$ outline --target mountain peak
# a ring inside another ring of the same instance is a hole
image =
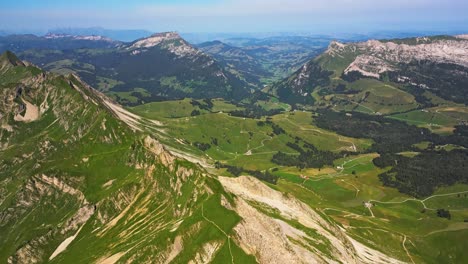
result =
[[[326,52],[328,54],[332,55],[332,56],[336,54],[337,53],[341,52],[346,46],[347,45],[337,41],[331,41]]]
[[[5,51],[0,57],[0,64],[1,68],[3,68],[7,65],[16,66],[24,66],[24,64],[15,54],[10,51]]]
[[[176,32],[164,32],[162,33],[157,33],[150,36],[146,38],[143,38],[134,42],[129,48],[129,49],[140,48],[148,48],[156,46],[163,42],[167,41],[172,40],[182,39],[178,33]]]
[[[170,31],[168,32],[164,32],[156,33],[151,35],[150,38],[153,37],[159,37],[169,39],[181,38],[181,36],[177,33],[179,32],[174,31]]]

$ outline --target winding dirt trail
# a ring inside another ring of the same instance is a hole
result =
[[[204,205],[202,202],[202,216],[206,221],[210,223],[214,226],[219,230],[227,237],[229,250],[231,257],[231,263],[234,264],[234,259],[231,248],[231,239],[229,235],[214,222],[207,218],[204,214]]]
[[[432,210],[433,211],[438,209],[436,209],[427,207],[425,203],[427,201],[433,198],[438,197],[442,197],[468,193],[468,191],[461,191],[463,192],[458,192],[443,194],[433,195],[421,200],[422,199],[410,198],[406,199],[402,201],[398,201],[393,202],[389,201],[390,202],[385,202],[377,200],[371,200],[368,202],[373,202],[383,204],[402,204],[410,201],[414,201],[419,202],[423,205],[424,209],[428,210]],[[450,209],[453,211],[464,211],[468,210],[468,209]]]

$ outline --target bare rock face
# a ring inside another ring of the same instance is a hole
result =
[[[410,44],[390,42],[383,42],[376,40],[371,40],[366,42],[354,44],[348,44],[332,43],[326,53],[336,56],[340,56],[340,52],[342,52],[346,49],[360,55],[347,67],[344,73],[347,74],[354,71],[359,72],[365,76],[378,78],[381,73],[395,70],[398,64],[416,61],[429,61],[437,63],[445,63],[468,67],[468,39],[462,36],[455,39],[450,39],[430,40],[427,38],[419,38],[415,39],[415,43]]]
[[[148,38],[144,38],[135,42],[130,46],[125,49],[132,51],[131,55],[136,55],[142,52],[148,51],[147,49],[158,46],[162,48],[166,49],[170,52],[178,56],[195,56],[200,55],[203,53],[196,49],[180,37],[180,35],[176,32],[167,32],[163,33],[159,33],[152,35]]]
[[[154,34],[147,38],[143,38],[143,39],[137,41],[128,48],[128,49],[139,48],[146,48],[153,47],[157,45],[158,45],[164,41],[179,39],[181,37],[175,32],[167,32],[163,33],[160,33]]]
[[[219,177],[219,180],[226,190],[237,196],[235,211],[242,217],[242,221],[234,228],[236,235],[236,240],[245,251],[255,255],[260,263],[368,263],[401,263],[401,262],[373,249],[367,247],[349,237],[345,230],[325,220],[316,212],[308,206],[290,195],[285,195],[270,188],[255,178],[243,176],[236,178]],[[308,230],[313,230],[320,236],[314,237],[288,223],[288,221],[295,221]],[[269,211],[274,211],[278,214],[280,219],[271,217],[251,205],[255,204]],[[325,245],[325,252],[315,250],[313,244],[320,244]],[[314,241],[311,246],[309,241]]]

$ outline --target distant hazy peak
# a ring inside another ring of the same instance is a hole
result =
[[[81,40],[100,41],[106,41],[111,42],[115,41],[109,38],[97,35],[77,35],[63,34],[59,34],[49,33],[45,35],[44,38],[49,39],[57,39],[68,38],[76,40]]]
[[[457,35],[456,38],[463,39],[464,39],[468,40],[468,34],[463,34],[461,35]]]
[[[135,41],[125,48],[127,50],[131,50],[131,55],[136,55],[145,52],[149,49],[153,47],[157,47],[165,49],[179,57],[197,57],[201,55],[208,56],[192,46],[186,41],[176,32],[165,32],[163,33],[157,33],[145,38]],[[210,60],[209,65],[213,64],[215,60]]]

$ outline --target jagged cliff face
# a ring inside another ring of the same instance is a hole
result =
[[[253,263],[282,263],[287,262],[310,263],[336,262],[357,263],[385,263],[398,261],[365,246],[348,237],[345,230],[327,220],[308,206],[291,196],[286,196],[251,177],[229,178],[218,178],[206,172],[203,168],[175,155],[148,133],[161,125],[130,113],[84,83],[76,76],[63,77],[48,73],[20,61],[10,53],[1,58],[0,77],[0,90],[4,99],[0,107],[0,230],[0,262],[9,263],[91,263],[111,263],[122,262],[145,263]],[[35,115],[27,114],[33,108]]]

